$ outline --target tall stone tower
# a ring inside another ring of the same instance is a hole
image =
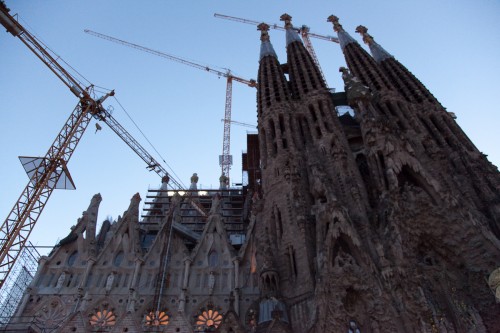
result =
[[[258,26],[261,37],[257,98],[258,144],[255,135],[247,142],[252,146],[245,170],[252,170],[250,186],[241,188],[197,189],[198,175],[192,175],[190,188],[183,197],[167,188],[168,178],[158,190],[150,189],[143,215],[139,220],[139,194],[135,195],[125,213],[115,221],[105,221],[97,233],[97,218],[101,195],[96,195],[71,232],[42,260],[35,276],[7,330],[42,332],[219,332],[223,333],[438,332],[500,332],[500,279],[500,177],[498,171],[470,141],[452,117],[416,77],[370,36],[365,26],[355,28],[369,48],[371,55],[344,29],[335,15],[329,17],[348,66],[340,68],[346,92],[332,93],[292,25],[291,15],[281,15],[286,32],[286,63],[280,63],[272,45],[266,23]],[[340,115],[335,107],[348,104],[354,112]]]
[[[285,22],[287,63],[280,64],[271,44],[266,25],[261,25],[261,48],[258,81],[258,117],[262,172],[262,189],[263,208],[257,216],[256,228],[262,245],[257,260],[264,293],[286,305],[288,315],[280,320],[288,325],[275,332],[334,332],[349,331],[376,332],[491,331],[500,326],[499,312],[486,280],[500,262],[499,219],[500,180],[497,169],[474,146],[449,114],[417,78],[374,40],[363,26],[356,28],[370,48],[371,56],[342,28],[337,17],[330,16],[348,67],[341,70],[345,85],[345,101],[353,108],[355,116],[337,116],[334,102],[315,65],[292,26],[290,16],[285,14],[280,18]]]

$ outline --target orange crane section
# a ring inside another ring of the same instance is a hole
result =
[[[257,83],[254,79],[249,80],[233,75],[229,69],[225,71],[220,71],[213,68],[196,63],[179,57],[142,46],[90,30],[86,29],[84,32],[91,35],[110,41],[133,48],[189,66],[212,73],[220,77],[224,77],[227,78],[225,108],[224,122],[223,145],[222,154],[219,158],[219,162],[222,170],[222,175],[226,177],[226,185],[229,185],[229,174],[232,163],[232,157],[230,154],[230,137],[231,117],[232,95],[232,82],[233,80],[255,88],[257,87]]]
[[[335,37],[322,35],[310,32],[309,26],[303,25],[299,28],[294,28],[297,32],[301,34],[305,46],[319,70],[322,77],[325,83],[327,82],[312,44],[310,40],[310,37],[332,42],[339,43],[339,39]],[[215,13],[214,17],[227,20],[248,24],[257,26],[262,22],[231,16]],[[277,30],[286,31],[284,27],[274,24],[266,23],[269,27]]]
[[[80,100],[44,157],[19,157],[30,179],[27,185],[4,222],[0,227],[0,289],[3,285],[6,278],[10,272],[54,189],[75,189],[74,185],[68,170],[67,165],[77,145],[93,117],[104,122],[148,164],[148,169],[153,170],[166,180],[170,181],[180,188],[182,188],[152,156],[118,123],[102,105],[107,98],[114,95],[114,90],[99,98],[95,98],[93,92],[93,86],[86,87],[73,76],[49,53],[47,48],[9,14],[9,10],[4,3],[0,0],[0,22],[13,37],[18,37],[71,91]]]

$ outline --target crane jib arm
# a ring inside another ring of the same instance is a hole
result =
[[[53,56],[48,52],[48,48],[44,46],[16,20],[9,14],[9,10],[1,0],[0,3],[0,23],[6,28],[9,33],[18,38],[58,77],[59,77],[75,96],[79,98],[88,98],[90,97],[84,86],[61,66]]]

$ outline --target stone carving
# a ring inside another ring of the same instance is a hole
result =
[[[107,276],[105,288],[106,293],[109,293],[113,287],[113,285],[115,274],[113,271],[112,273]]]
[[[370,89],[366,86],[356,77],[350,74],[349,70],[344,67],[340,67],[339,70],[342,74],[342,79],[344,80],[345,88],[347,95],[348,101],[356,102],[362,100],[369,100],[372,96]]]
[[[212,295],[214,290],[215,284],[215,275],[213,271],[210,271],[208,278],[209,295]]]
[[[490,275],[488,280],[488,284],[492,290],[494,292],[497,303],[500,303],[500,268],[495,269]]]
[[[64,270],[60,275],[57,281],[55,288],[58,289],[58,290],[62,288],[64,283],[66,279],[66,273]]]

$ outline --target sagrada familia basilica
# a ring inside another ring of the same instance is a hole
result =
[[[37,272],[6,330],[30,332],[254,332],[285,333],[372,332],[500,332],[500,203],[500,177],[497,169],[473,144],[451,115],[419,80],[369,34],[365,26],[357,26],[358,39],[345,30],[336,16],[329,16],[347,64],[338,71],[345,83],[345,91],[332,94],[294,27],[289,14],[281,16],[285,28],[287,59],[280,61],[273,48],[266,24],[260,24],[260,48],[257,85],[257,106],[258,134],[247,135],[248,149],[243,156],[243,170],[248,173],[248,185],[207,190],[198,187],[196,174],[186,195],[167,189],[167,178],[159,189],[149,191],[145,199],[135,194],[124,214],[115,221],[98,220],[100,194],[96,194],[75,226],[48,255],[41,258]],[[351,106],[353,113],[338,114],[338,106]],[[141,212],[139,206],[142,199],[147,204]]]

